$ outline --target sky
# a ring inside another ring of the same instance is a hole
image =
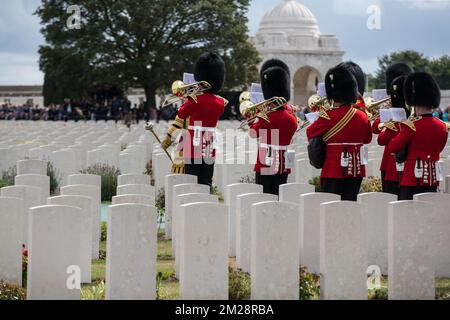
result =
[[[360,64],[367,73],[371,73],[377,70],[377,58],[387,53],[399,50],[413,49],[423,53],[430,57],[438,57],[444,54],[450,54],[450,0],[298,0],[312,11],[318,21],[322,34],[335,34],[339,38],[342,49],[346,52],[345,59],[354,61]],[[40,33],[39,19],[32,15],[41,0],[0,0],[0,85],[32,85],[43,84],[43,75],[39,70],[37,48],[45,42]],[[250,35],[255,35],[261,20],[265,13],[284,0],[253,0],[248,14]],[[379,9],[380,29],[370,30],[367,26],[367,22],[372,16],[367,12],[368,8],[374,6]]]

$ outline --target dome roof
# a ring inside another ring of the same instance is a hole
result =
[[[280,4],[278,5],[267,13],[266,13],[261,22],[259,32],[262,33],[280,33],[297,34],[313,36],[319,36],[320,32],[317,20],[309,9],[295,0],[285,0]]]

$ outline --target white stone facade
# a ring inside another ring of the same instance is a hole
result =
[[[342,62],[344,53],[336,36],[321,33],[316,19],[310,10],[295,0],[284,0],[283,2],[268,12],[262,20],[254,42],[256,48],[264,61],[273,58],[282,59],[290,68],[292,80],[292,103],[300,105],[305,105],[309,97],[317,91],[317,83],[323,82],[326,72],[332,67]]]

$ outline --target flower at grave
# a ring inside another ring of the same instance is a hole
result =
[[[26,246],[24,243],[22,246],[22,256],[24,257],[28,257],[28,249],[27,251]]]

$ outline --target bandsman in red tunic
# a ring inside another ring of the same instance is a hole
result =
[[[372,133],[371,126],[366,113],[353,107],[359,95],[357,82],[352,73],[344,66],[340,65],[329,70],[325,78],[327,97],[332,107],[330,111],[321,114],[318,120],[308,127],[307,134],[310,144],[316,141],[323,141],[326,147],[324,162],[322,166],[321,183],[321,191],[340,195],[343,200],[356,201],[365,172],[365,165],[368,159],[366,155],[361,150],[365,144],[369,144],[372,139]]]
[[[383,192],[399,195],[399,176],[403,171],[404,164],[396,162],[395,157],[390,151],[388,146],[390,142],[400,131],[400,123],[396,123],[390,122],[380,126],[380,116],[374,122],[372,127],[374,135],[379,135],[378,140],[378,144],[385,147],[380,168],[382,180],[382,184]],[[410,115],[410,109],[406,107],[403,91],[403,87],[406,77],[414,71],[406,63],[397,63],[388,67],[386,71],[386,87],[387,94],[391,96],[391,106],[394,108],[401,108],[405,109],[408,118]],[[382,133],[381,128],[384,128]]]
[[[401,131],[392,141],[389,146],[392,153],[396,153],[406,150],[406,158],[404,170],[400,183],[400,200],[412,200],[415,194],[431,192],[437,192],[439,184],[444,178],[444,174],[439,162],[441,153],[445,147],[447,142],[449,129],[447,124],[432,116],[433,109],[440,107],[441,92],[438,85],[432,76],[424,72],[415,72],[408,76],[405,82],[404,89],[404,93],[407,105],[415,108],[415,117],[401,124]]]
[[[198,176],[198,183],[211,186],[214,172],[215,152],[216,143],[215,138],[215,129],[220,118],[223,114],[227,104],[226,100],[216,94],[222,89],[225,78],[225,66],[224,62],[220,56],[214,53],[205,53],[199,57],[195,66],[194,77],[197,82],[205,81],[212,85],[210,89],[197,96],[196,99],[190,98],[185,102],[179,110],[175,120],[169,129],[166,139],[163,142],[163,146],[166,150],[173,144],[177,131],[185,128],[187,130],[180,140],[182,147],[185,164],[185,173]]]
[[[279,186],[287,183],[288,177],[295,162],[295,152],[288,149],[297,130],[297,119],[293,113],[293,107],[287,103],[283,107],[273,112],[267,114],[268,122],[262,118],[258,118],[250,127],[250,137],[258,139],[258,153],[257,162],[254,169],[256,177],[256,183],[262,185],[265,193],[279,195]],[[263,93],[266,100],[276,97],[284,98],[286,101],[290,101],[290,75],[288,67],[282,62],[274,59],[265,63],[261,71],[261,81]]]

